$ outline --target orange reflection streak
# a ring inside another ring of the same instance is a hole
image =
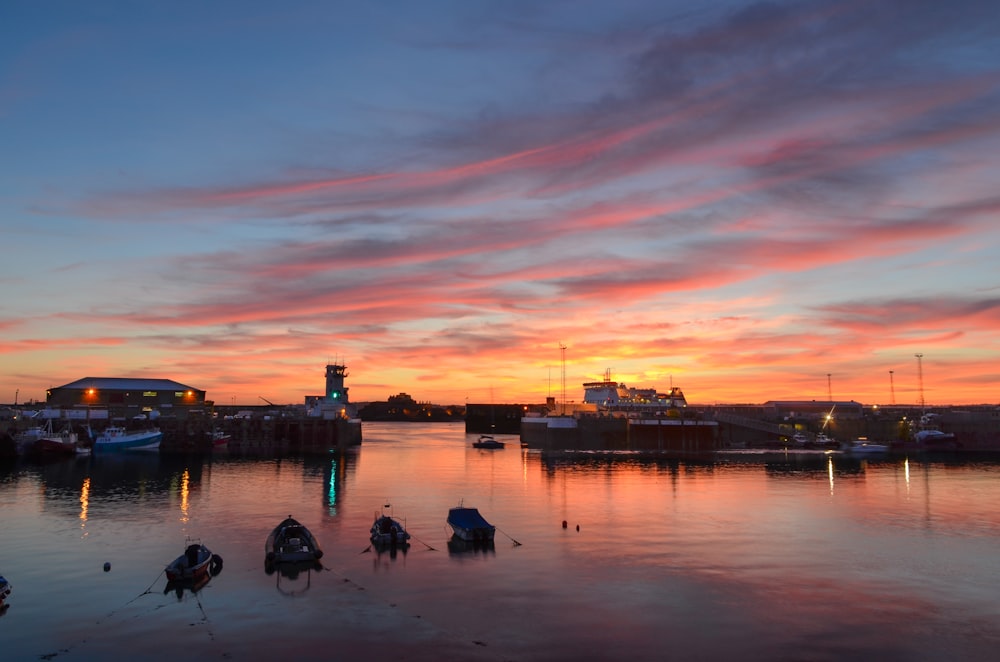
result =
[[[831,497],[834,493],[834,472],[833,461],[832,456],[828,458],[827,467],[828,474],[829,480],[829,488]]]
[[[190,492],[189,487],[189,473],[186,468],[181,476],[180,491],[181,502],[180,505],[182,515],[180,520],[185,523],[189,521],[189,496]]]
[[[82,483],[80,499],[80,513],[79,517],[81,521],[81,529],[85,529],[86,522],[88,518],[90,482],[90,478],[86,477]]]

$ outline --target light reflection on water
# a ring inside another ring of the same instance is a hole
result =
[[[153,659],[259,659],[266,654],[328,654],[341,660],[367,657],[386,638],[404,647],[410,659],[533,660],[701,658],[705,659],[990,658],[1000,640],[1000,599],[994,585],[998,572],[1000,463],[897,458],[875,461],[812,453],[731,453],[706,462],[595,453],[549,456],[519,448],[514,437],[502,451],[473,449],[460,424],[365,424],[363,446],[344,455],[304,458],[97,456],[45,466],[20,465],[0,472],[3,531],[0,572],[14,583],[11,606],[0,621],[0,640],[14,659],[54,656],[58,660],[108,659],[123,651]],[[263,571],[264,538],[289,513],[311,528],[326,550],[323,570],[269,575]],[[198,538],[225,559],[223,572],[195,592],[166,593],[162,568],[181,552],[187,537]],[[494,547],[465,550],[450,544],[444,515],[460,501],[479,508],[499,529]],[[371,550],[367,536],[372,520],[386,502],[414,536],[410,549],[393,553]]]

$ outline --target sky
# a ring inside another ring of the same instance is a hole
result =
[[[225,404],[297,403],[323,391],[326,364],[346,364],[351,401],[383,400],[400,392],[437,404],[583,400],[582,383],[605,378],[643,389],[681,387],[691,404],[750,403],[792,399],[853,400],[867,404],[996,404],[1000,398],[1000,3],[968,0],[793,1],[669,0],[286,2],[99,2],[7,0],[0,4],[0,283],[0,402],[44,400],[46,390],[85,377],[171,378]]]

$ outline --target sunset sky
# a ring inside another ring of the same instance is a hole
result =
[[[382,400],[401,391],[433,403],[535,402],[555,398],[581,401],[583,383],[605,375],[634,387],[681,387],[691,403],[758,403],[775,399],[850,399],[865,403],[1000,403],[1000,4],[978,0],[734,1],[617,0],[368,2],[101,2],[6,0],[0,5],[0,211],[5,249],[0,264],[0,403],[44,398],[46,389],[86,377],[165,377],[201,389],[218,403],[296,403],[323,390],[326,363],[344,362],[352,401]]]

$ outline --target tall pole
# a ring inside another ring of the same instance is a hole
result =
[[[924,413],[925,405],[922,371],[922,361],[923,353],[917,353],[914,355],[917,359],[918,373],[919,400],[922,413]]]
[[[832,390],[831,377],[831,373],[827,373],[828,381],[828,401],[832,402]]]
[[[890,383],[890,401],[892,405],[896,404],[895,398],[894,387],[893,375],[894,371],[889,369]]]
[[[562,367],[562,392],[561,396],[562,402],[561,414],[565,414],[566,392],[566,371],[565,356],[566,346],[560,344]]]

